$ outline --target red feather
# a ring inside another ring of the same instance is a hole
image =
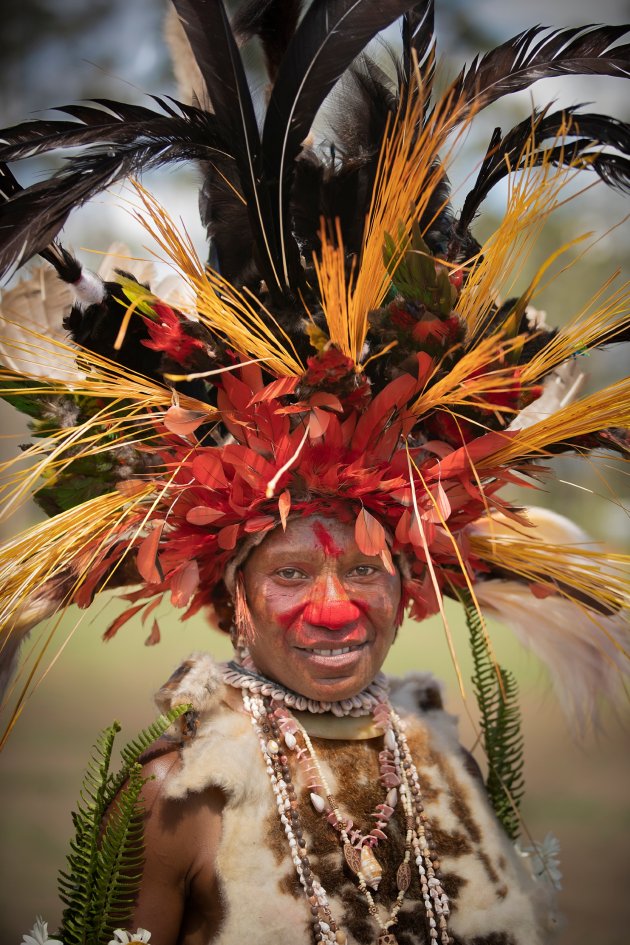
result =
[[[164,521],[157,521],[149,535],[140,543],[137,554],[136,565],[139,573],[146,582],[155,584],[160,583],[163,579],[163,574],[158,562],[157,554],[164,524]]]
[[[362,508],[357,517],[355,525],[355,540],[360,551],[367,556],[375,556],[380,554],[386,547],[385,532],[383,527],[377,519],[364,508]]]

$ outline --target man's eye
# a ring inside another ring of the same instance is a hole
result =
[[[350,573],[351,576],[366,577],[376,573],[377,569],[375,567],[368,565],[359,565],[353,569]]]
[[[282,568],[276,571],[276,575],[281,578],[288,580],[294,580],[305,577],[304,573],[298,569],[290,567],[285,567],[287,568]]]

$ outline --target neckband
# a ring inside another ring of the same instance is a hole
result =
[[[371,715],[375,707],[384,701],[388,694],[388,683],[385,675],[380,671],[368,686],[352,697],[336,701],[321,701],[308,698],[261,674],[250,658],[245,657],[245,662],[230,661],[221,665],[222,677],[224,682],[232,687],[247,691],[256,695],[268,696],[292,710],[317,715],[329,713],[337,717],[355,717]]]

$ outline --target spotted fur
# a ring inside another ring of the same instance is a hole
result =
[[[183,748],[181,772],[167,786],[171,797],[181,797],[213,785],[226,795],[222,838],[217,859],[225,918],[213,945],[236,945],[247,941],[262,945],[313,945],[310,914],[294,869],[256,737],[248,717],[230,707],[215,665],[208,656],[195,656],[186,662],[158,695],[160,708],[191,701],[198,721],[196,733]],[[393,685],[392,698],[404,719],[408,741],[421,781],[425,808],[440,859],[444,886],[451,900],[450,930],[456,945],[541,945],[550,941],[547,911],[490,808],[478,779],[470,771],[457,739],[454,719],[442,711],[438,685],[431,676],[416,676]],[[313,870],[327,890],[333,916],[348,936],[348,945],[373,945],[379,933],[367,911],[365,900],[346,866],[333,830],[312,808],[299,766],[290,759]],[[313,744],[339,805],[366,833],[372,826],[369,815],[384,798],[379,781],[378,751],[382,748],[382,737],[357,742],[313,738]],[[377,899],[385,919],[397,893],[395,875],[404,851],[404,828],[394,815],[388,828],[388,841],[378,844],[377,855],[384,868]],[[427,945],[428,939],[417,875],[405,897],[395,932],[399,945]]]

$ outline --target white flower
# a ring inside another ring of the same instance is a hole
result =
[[[521,847],[517,842],[516,849],[521,856],[528,859],[532,875],[536,880],[545,879],[553,885],[557,891],[561,889],[562,874],[560,868],[560,842],[552,833],[548,833],[542,842],[533,842],[531,846]]]
[[[43,921],[41,917],[37,916],[34,926],[30,933],[24,935],[21,945],[64,945],[60,940],[49,938],[48,934],[47,923]]]
[[[150,942],[150,932],[139,927],[135,933],[130,933],[120,929],[115,929],[114,934],[115,938],[109,941],[108,945],[145,945]]]

